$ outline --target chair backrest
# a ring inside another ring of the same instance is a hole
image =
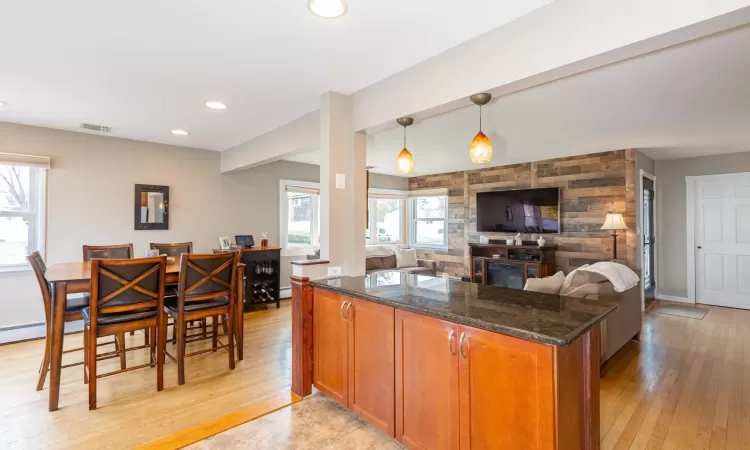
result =
[[[51,298],[49,285],[45,277],[46,266],[39,252],[36,251],[26,257],[27,258],[34,272],[40,287],[45,313],[45,320],[48,327],[51,325]]]
[[[193,253],[193,246],[192,242],[187,242],[183,243],[150,243],[150,250],[159,250],[159,255],[166,255],[172,257],[179,257],[183,253]]]
[[[134,257],[133,244],[128,244],[100,246],[83,245],[83,261],[89,261],[95,258],[106,259],[130,259]]]
[[[156,257],[131,259],[100,259],[96,258],[91,261],[91,295],[90,308],[91,323],[96,323],[96,318],[98,314],[121,312],[151,308],[164,309],[164,283],[167,263],[165,255]]]
[[[181,254],[180,275],[178,285],[178,297],[179,307],[183,308],[186,303],[213,300],[222,297],[228,297],[230,302],[234,302],[239,252],[232,251],[213,254]]]

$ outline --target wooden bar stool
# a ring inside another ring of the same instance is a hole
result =
[[[226,252],[206,255],[192,254],[182,254],[181,259],[177,298],[166,299],[164,311],[174,319],[178,329],[177,342],[177,355],[165,354],[178,363],[178,384],[185,384],[185,358],[223,348],[228,350],[230,371],[235,368],[233,329],[235,317],[235,301],[237,277],[238,252]],[[216,336],[216,327],[214,326],[212,347],[186,354],[187,334],[187,323],[192,320],[202,320],[227,315],[227,344],[223,344]],[[159,328],[160,338],[166,339],[167,314],[164,314]]]
[[[154,339],[144,346],[118,349],[117,353],[122,354],[129,351],[145,348],[150,348],[150,363],[103,374],[97,374],[97,362],[108,355],[97,355],[95,342],[98,337],[113,335],[122,335],[130,330],[151,329],[155,337],[158,324],[164,319],[164,284],[166,273],[166,255],[152,258],[114,260],[96,259],[91,260],[91,306],[82,310],[84,325],[85,368],[84,372],[89,384],[89,410],[97,409],[96,400],[97,379],[103,377],[147,367],[157,366],[157,391],[163,390],[163,376],[164,350],[166,343],[165,334],[159,332],[158,350]]]

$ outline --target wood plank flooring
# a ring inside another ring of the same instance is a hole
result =
[[[59,412],[47,412],[48,384],[42,392],[35,391],[37,372],[42,354],[43,340],[0,346],[0,449],[133,448],[202,424],[285,393],[289,396],[291,381],[291,301],[282,301],[282,307],[247,314],[245,318],[245,360],[237,363],[235,371],[229,371],[227,353],[222,350],[189,358],[186,362],[186,385],[177,385],[176,364],[169,362],[165,367],[165,391],[156,392],[156,370],[147,368],[98,380],[98,410],[88,411],[87,389],[82,380],[82,366],[63,369]],[[147,351],[128,352],[128,366],[141,364],[148,361]],[[65,348],[81,346],[81,334],[66,335]],[[119,360],[108,360],[99,365],[107,371],[119,368]],[[65,363],[81,360],[82,353],[76,352],[64,356]],[[142,345],[143,335],[138,333],[128,340]],[[206,343],[196,343],[191,345],[197,350]],[[100,347],[102,353],[111,347]],[[176,346],[167,350],[174,354]]]
[[[132,448],[202,424],[288,391],[290,384],[291,329],[290,304],[284,301],[280,310],[272,309],[247,315],[245,329],[246,359],[229,373],[225,355],[218,352],[187,359],[187,385],[177,387],[175,365],[165,367],[166,390],[156,393],[155,373],[147,369],[100,380],[99,410],[92,412],[87,411],[87,392],[79,368],[64,369],[60,411],[50,414],[46,409],[47,389],[36,393],[34,386],[41,353],[41,341],[0,346],[0,448]],[[631,342],[605,366],[601,383],[601,436],[603,449],[750,449],[750,312],[709,306],[710,312],[701,320],[658,314],[652,311],[645,315],[641,343]],[[79,344],[75,334],[65,347]],[[138,356],[130,356],[129,364],[139,363]],[[139,343],[143,336],[135,335]]]
[[[645,317],[641,343],[632,342],[614,357],[605,367],[601,384],[601,419],[602,449],[750,449],[750,311],[713,307],[707,307],[711,309],[702,320],[698,320],[649,312]]]

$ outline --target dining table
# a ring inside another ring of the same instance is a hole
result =
[[[62,364],[66,303],[69,294],[78,293],[90,293],[91,285],[90,281],[91,275],[90,262],[79,261],[52,264],[46,270],[45,277],[50,286],[52,306],[52,323],[48,345],[50,346],[50,380],[49,411],[56,411],[59,405],[60,383]],[[235,323],[233,337],[236,341],[237,353],[237,360],[243,360],[244,322],[244,282],[238,282],[237,286]],[[168,260],[164,285],[177,284],[179,279],[180,269],[179,260],[174,261]],[[244,264],[240,263],[237,268],[238,274],[238,280],[244,280]]]

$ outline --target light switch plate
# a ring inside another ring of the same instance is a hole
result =
[[[335,182],[336,188],[339,189],[345,189],[345,174],[337,173],[336,172]]]
[[[336,266],[334,267],[329,267],[328,270],[328,276],[341,276],[341,268],[340,266]]]

